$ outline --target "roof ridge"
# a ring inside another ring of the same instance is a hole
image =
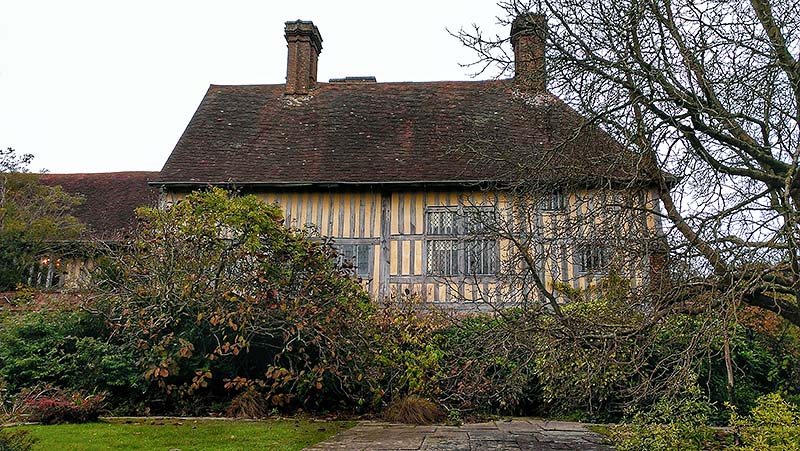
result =
[[[440,84],[444,85],[457,84],[494,84],[511,83],[514,79],[487,79],[485,80],[439,80],[417,81],[380,81],[368,83],[328,82],[316,82],[317,88],[334,86],[335,87],[368,87],[392,85],[433,85]],[[285,87],[285,83],[242,84],[217,84],[213,83],[208,86],[211,88],[247,88],[251,87],[256,88],[270,88]]]
[[[139,171],[136,170],[132,171],[114,171],[94,172],[60,173],[45,172],[43,173],[34,173],[35,175],[48,176],[68,176],[91,175],[107,175],[130,174],[160,174],[160,171]]]

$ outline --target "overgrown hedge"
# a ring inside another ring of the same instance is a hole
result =
[[[572,300],[562,308],[564,317],[516,308],[490,315],[451,316],[407,296],[379,306],[371,302],[349,269],[341,265],[331,244],[307,231],[286,229],[279,209],[252,196],[232,196],[220,189],[192,195],[167,211],[143,210],[141,230],[123,252],[110,252],[101,263],[92,302],[78,312],[33,313],[4,318],[0,332],[0,378],[6,398],[42,383],[85,394],[107,392],[109,406],[119,412],[260,415],[278,410],[378,412],[408,396],[436,401],[453,418],[483,413],[573,415],[582,418],[618,420],[633,401],[642,411],[657,403],[659,390],[689,341],[703,343],[681,382],[696,388],[716,406],[709,417],[722,417],[726,381],[715,315],[704,317],[673,315],[650,327],[644,339],[615,336],[620,324],[636,326],[643,313],[627,297],[623,281],[610,278],[591,292],[563,289]],[[795,327],[763,316],[749,317],[743,312],[737,325],[729,329],[739,410],[747,413],[757,397],[777,390],[795,397],[800,391],[800,336]],[[637,399],[634,388],[647,382],[654,390]]]
[[[107,406],[121,413],[223,413],[234,398],[241,405],[253,404],[256,412],[302,408],[309,411],[381,411],[391,403],[411,394],[434,400],[455,416],[488,413],[551,415],[569,413],[563,406],[581,407],[580,402],[546,401],[543,388],[541,358],[532,352],[535,343],[523,343],[508,332],[519,318],[513,311],[504,316],[476,315],[452,317],[439,312],[420,314],[420,303],[407,300],[368,309],[350,326],[364,334],[345,346],[328,350],[349,349],[350,355],[342,357],[353,377],[345,388],[332,379],[321,378],[320,386],[294,383],[287,370],[277,366],[274,354],[267,362],[256,346],[212,361],[211,368],[220,378],[240,385],[196,387],[193,391],[168,389],[149,374],[152,349],[128,346],[102,316],[84,312],[38,312],[4,317],[0,334],[0,375],[6,395],[18,393],[21,389],[47,384],[85,393],[109,393]],[[794,357],[789,346],[765,346],[771,339],[791,343],[791,333],[784,331],[777,338],[763,330],[743,327],[734,337],[733,355],[738,375],[739,393],[767,393],[780,389],[791,398],[797,394],[797,381],[790,378]],[[699,363],[694,383],[714,408],[707,415],[715,422],[728,419],[724,403],[724,373],[716,357]],[[196,382],[198,368],[189,360],[167,379],[174,382]],[[270,399],[276,394],[291,395],[292,403],[278,404]],[[741,396],[740,412],[750,412],[750,407]],[[545,383],[560,383],[551,373]],[[659,343],[674,341],[667,333]],[[301,349],[282,350],[293,355]],[[665,347],[661,352],[672,352],[673,347]],[[624,406],[620,404],[612,409],[622,411]],[[247,416],[246,408],[237,414]]]
[[[14,394],[23,389],[43,385],[51,385],[77,391],[107,393],[114,404],[131,403],[141,396],[145,386],[136,363],[138,357],[112,338],[111,331],[100,318],[85,312],[62,311],[50,312],[44,311],[24,314],[8,314],[0,320],[0,378],[7,392]]]
[[[709,426],[709,416],[714,407],[696,388],[678,397],[661,399],[648,409],[637,413],[629,421],[612,427],[605,431],[617,451],[800,451],[800,409],[777,393],[760,396],[756,399],[749,415],[739,415],[734,407],[729,409],[731,429],[716,429]]]

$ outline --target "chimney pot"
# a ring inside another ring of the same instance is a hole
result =
[[[295,95],[306,95],[316,86],[318,57],[322,49],[322,39],[318,28],[310,21],[297,20],[285,22],[285,37],[287,42],[288,54],[287,63],[286,94]]]
[[[547,37],[547,20],[543,14],[535,13],[525,13],[516,17],[512,24],[511,31],[511,40],[514,52],[515,64],[514,82],[521,88],[531,91],[545,91],[547,80],[545,52],[545,44]]]

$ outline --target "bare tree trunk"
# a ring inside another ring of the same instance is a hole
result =
[[[731,405],[735,405],[734,381],[734,377],[730,346],[730,339],[727,323],[724,328],[724,357],[726,369],[727,381],[727,389],[728,401]]]

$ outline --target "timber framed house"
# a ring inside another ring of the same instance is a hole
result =
[[[350,77],[317,82],[317,68],[323,37],[313,22],[301,21],[286,22],[285,33],[288,50],[287,78],[285,84],[211,86],[152,186],[160,188],[163,204],[178,202],[187,192],[218,185],[280,204],[288,227],[312,227],[322,236],[331,237],[374,298],[395,294],[417,294],[428,302],[453,303],[497,286],[499,273],[509,253],[507,240],[487,232],[485,218],[493,218],[513,208],[510,193],[517,180],[531,177],[531,167],[537,180],[548,192],[538,203],[535,228],[547,228],[548,218],[572,205],[591,204],[593,186],[635,191],[642,204],[656,202],[642,164],[602,130],[592,126],[564,102],[546,90],[544,18],[526,14],[511,27],[516,61],[516,76],[509,80],[378,83],[374,77]],[[611,259],[603,247],[586,241],[574,244],[559,241],[548,256],[534,263],[548,285],[559,282],[582,287],[601,274]],[[657,228],[653,218],[644,218],[645,229]]]

